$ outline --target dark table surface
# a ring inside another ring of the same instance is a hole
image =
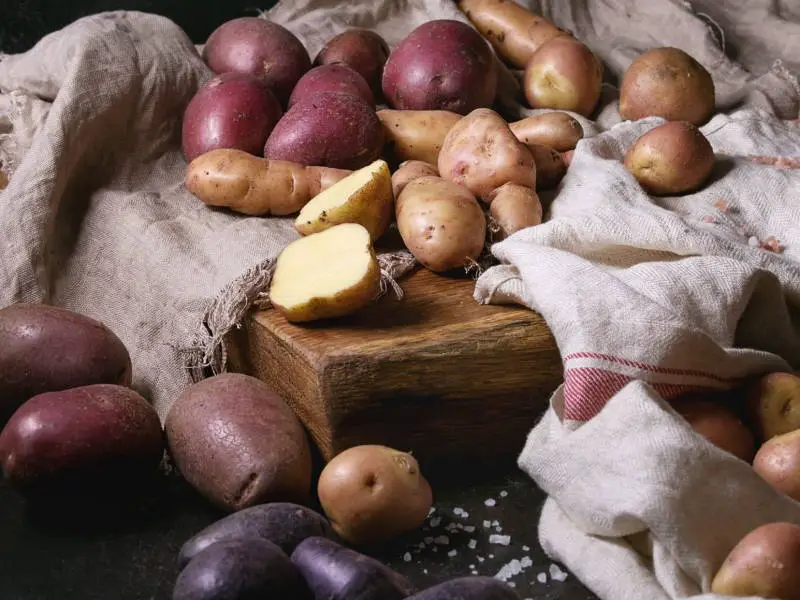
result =
[[[165,479],[155,495],[150,495],[140,510],[117,526],[72,518],[67,514],[46,522],[29,516],[22,498],[0,482],[0,599],[11,600],[169,600],[176,571],[176,557],[182,542],[220,516],[180,480]],[[420,586],[463,575],[476,574],[495,576],[503,572],[518,573],[507,578],[524,598],[591,600],[595,597],[546,557],[537,542],[536,523],[544,496],[528,478],[518,472],[512,460],[496,468],[492,477],[477,474],[468,469],[456,479],[459,484],[433,482],[437,508],[423,528],[384,551],[380,557]],[[64,3],[54,0],[0,0],[0,52],[13,53],[29,50],[40,37],[85,15],[106,10],[138,10],[158,13],[175,20],[199,44],[217,25],[233,17],[257,14],[257,9],[269,8],[270,2],[163,0],[85,0]],[[508,545],[493,542],[507,540],[490,536],[509,536]]]

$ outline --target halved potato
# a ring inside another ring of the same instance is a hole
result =
[[[295,228],[303,235],[321,232],[333,226],[345,223],[358,223],[367,229],[373,241],[379,238],[388,229],[393,211],[394,200],[390,170],[386,162],[379,159],[347,176],[321,192],[313,198],[302,208],[295,221]]]
[[[278,257],[270,289],[270,298],[273,306],[290,322],[303,322],[338,317],[353,313],[376,298],[380,287],[380,268],[372,245],[369,231],[361,224],[347,223],[333,226],[321,232],[308,235],[289,244]]]

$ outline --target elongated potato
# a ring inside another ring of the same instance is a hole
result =
[[[505,120],[492,109],[476,109],[453,126],[446,136],[438,161],[438,169],[442,177],[464,186],[485,202],[489,202],[492,192],[509,181],[535,190],[536,184],[536,166],[533,155],[527,147],[515,137]]]
[[[400,110],[384,109],[376,113],[383,126],[387,145],[386,150],[398,161],[416,160],[436,164],[444,139],[451,128],[461,119],[462,115],[453,112],[441,110]]]
[[[572,35],[547,20],[527,10],[512,0],[459,0],[457,5],[483,36],[488,39],[500,57],[513,66],[523,69],[537,49],[554,37]]]
[[[392,176],[392,185],[394,196],[396,199],[408,183],[422,177],[431,176],[439,177],[439,172],[435,165],[423,161],[413,160],[403,162]]]
[[[444,272],[466,266],[478,258],[483,250],[486,232],[486,218],[474,195],[465,187],[439,177],[424,177],[408,183],[396,201],[396,215],[399,232],[406,246],[422,265],[434,272]]]
[[[258,216],[285,216],[298,212],[310,199],[351,173],[351,171],[321,167],[307,167],[293,162],[263,159],[238,150],[217,149],[199,156],[188,165],[185,180],[187,189],[207,205],[225,207],[243,214]]]
[[[583,128],[578,121],[565,112],[555,111],[525,118],[509,124],[512,131],[517,138],[527,145],[542,145],[550,147],[559,152],[563,152],[574,149],[578,142],[584,135]]]
[[[497,228],[493,233],[494,240],[499,241],[523,229],[538,225],[542,222],[542,205],[536,192],[526,187],[511,183],[507,183],[496,190],[490,206],[490,214]]]

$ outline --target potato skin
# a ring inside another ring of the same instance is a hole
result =
[[[695,431],[716,446],[748,463],[752,462],[755,452],[755,440],[752,433],[733,412],[719,403],[696,399],[679,399],[670,403],[673,407],[689,424]]]
[[[57,391],[98,383],[130,385],[132,373],[131,357],[122,341],[104,324],[75,312],[52,306],[28,304],[13,304],[0,310],[0,418],[3,422],[26,400],[44,392]]]
[[[422,161],[410,160],[402,163],[399,167],[392,175],[393,196],[397,198],[408,183],[422,177],[430,176],[439,177],[438,170],[435,165]]]
[[[749,418],[752,422],[761,441],[766,441],[775,437],[800,429],[800,377],[792,373],[776,372],[763,375],[749,385],[746,394],[746,403]]]
[[[491,106],[496,94],[498,75],[494,55],[488,42],[476,31],[466,24],[455,20],[440,19],[427,22],[414,29],[392,52],[384,68],[382,87],[384,96],[391,108],[405,110],[446,110],[465,115],[477,108]]]
[[[434,272],[443,272],[464,267],[479,257],[484,247],[486,232],[486,218],[474,195],[466,188],[453,182],[438,177],[424,177],[408,183],[396,201],[396,216],[399,232],[407,248],[422,265]]]
[[[245,73],[258,77],[269,87],[284,107],[293,88],[302,75],[311,68],[311,61],[307,51],[298,38],[283,26],[258,17],[242,17],[225,22],[212,32],[203,48],[203,58],[210,68],[217,74],[228,72]]]
[[[160,421],[153,407],[142,397],[130,388],[108,384],[96,384],[59,391],[43,393],[30,399],[13,414],[0,435],[0,460],[6,481],[22,491],[36,494],[51,493],[113,492],[113,486],[155,473],[163,455],[164,444]]]
[[[559,152],[563,152],[574,149],[577,144],[585,135],[581,124],[567,113],[555,111],[525,118],[509,124],[512,131],[519,140],[527,145],[540,145],[547,146]]]
[[[467,188],[480,199],[489,202],[493,191],[505,183],[513,183],[534,189],[536,185],[536,167],[534,157],[528,148],[516,138],[503,118],[492,109],[476,109],[453,126],[446,136],[438,160],[438,168],[441,176]]]
[[[466,576],[449,580],[435,585],[407,598],[406,600],[459,600],[463,599],[478,600],[520,600],[520,596],[507,584],[493,577],[481,576]]]
[[[715,163],[714,151],[702,132],[689,122],[671,122],[655,127],[637,139],[626,154],[624,161],[626,167],[648,193],[655,195],[681,194],[697,190],[703,185],[710,175]]]
[[[547,108],[572,111],[587,117],[591,115],[598,103],[602,89],[603,65],[593,52],[584,44],[570,37],[560,36],[552,39],[540,47],[530,59],[523,76],[523,89],[526,100],[531,108]]]
[[[189,161],[206,152],[220,148],[237,149],[260,156],[267,138],[283,114],[280,104],[272,92],[257,79],[249,75],[229,72],[214,77],[201,87],[189,103],[183,115],[182,132],[182,147],[185,159]]]
[[[492,238],[499,241],[506,238],[523,229],[538,225],[542,222],[542,205],[536,192],[526,187],[511,183],[507,183],[496,190],[490,205],[490,214],[497,228]]]
[[[389,46],[381,36],[373,31],[362,29],[349,29],[337,35],[328,41],[315,58],[314,65],[340,64],[348,66],[360,74],[367,82],[376,98],[381,94],[381,81],[385,63],[390,53]]]
[[[183,477],[208,500],[225,510],[233,511],[270,501],[306,501],[311,485],[311,456],[309,444],[303,427],[283,399],[256,378],[241,374],[226,373],[206,379],[187,388],[176,400],[166,417],[165,428],[171,456]]]
[[[417,528],[425,521],[432,504],[432,489],[421,473],[418,462],[410,454],[383,446],[373,445],[362,445],[349,448],[336,456],[327,464],[320,475],[318,486],[319,500],[335,531],[344,540],[355,545],[370,545],[388,541],[397,536]]]
[[[297,102],[284,116],[274,129],[267,141],[264,151],[264,158],[294,162],[308,166],[321,166],[354,170],[363,167],[377,159],[382,152],[384,141],[383,130],[373,108],[361,99],[355,96],[333,92],[324,92]]]
[[[462,115],[449,111],[420,111],[383,109],[376,113],[383,126],[386,143],[386,151],[398,162],[413,160],[436,164],[445,138],[450,129],[461,119]]]
[[[717,594],[735,596],[750,596],[762,598],[779,598],[783,600],[800,600],[800,526],[789,523],[771,523],[757,528],[742,539],[731,552],[712,581],[711,592]]]
[[[713,80],[709,72],[689,54],[677,48],[666,47],[652,49],[644,53],[634,60],[625,72],[620,87],[619,114],[625,120],[636,120],[651,116],[658,116],[670,121],[688,121],[698,126],[707,122],[713,113],[715,102],[715,89]]]
[[[795,500],[800,501],[800,429],[792,432],[773,437],[762,445],[756,454],[753,465],[756,472],[775,489]]]
[[[288,102],[288,109],[299,101],[313,96],[322,92],[336,92],[350,94],[359,97],[374,108],[375,100],[372,91],[364,78],[357,72],[346,65],[336,64],[317,66],[303,75],[294,88]]]
[[[536,189],[551,189],[556,187],[566,173],[568,167],[561,154],[557,151],[547,146],[536,144],[526,144],[533,156],[536,167]]]

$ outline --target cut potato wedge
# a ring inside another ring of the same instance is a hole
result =
[[[379,159],[345,177],[311,199],[301,210],[295,221],[295,228],[303,235],[321,232],[333,226],[346,223],[358,223],[367,229],[373,241],[379,238],[388,228],[393,212],[394,199],[392,189],[391,175],[387,162]]]
[[[380,269],[369,233],[363,225],[350,223],[337,225],[325,230],[296,240],[287,246],[278,257],[270,289],[271,304],[291,322],[303,322],[338,317],[353,313],[376,298],[380,287]]]

